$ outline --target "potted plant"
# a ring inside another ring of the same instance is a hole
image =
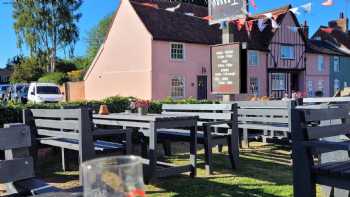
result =
[[[135,106],[139,115],[143,115],[147,114],[148,109],[150,105],[150,101],[146,100],[136,100],[135,102]]]

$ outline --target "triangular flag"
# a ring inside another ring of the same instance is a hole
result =
[[[264,16],[265,16],[269,19],[271,19],[273,15],[271,14],[273,13],[265,13]]]
[[[142,3],[143,6],[151,7],[157,9],[159,9],[159,6],[157,4],[149,3]]]
[[[299,28],[295,26],[287,26],[288,29],[295,33],[297,32]]]
[[[236,20],[236,23],[238,31],[240,31],[244,25],[245,23],[245,19],[240,19]]]
[[[263,32],[267,25],[265,24],[265,20],[261,18],[261,19],[258,20],[258,27],[261,33],[262,32]]]
[[[300,15],[299,8],[297,7],[293,8],[291,8],[290,11],[296,15]]]
[[[321,28],[321,32],[322,31],[326,33],[332,33],[334,29],[332,28]]]
[[[305,4],[301,6],[300,6],[303,10],[304,12],[309,13],[311,12],[312,8],[312,3],[311,2],[306,4]]]
[[[332,6],[333,4],[333,0],[327,0],[321,4],[324,6]]]
[[[227,23],[225,21],[221,21],[223,22],[220,22],[220,27],[218,28],[223,29],[227,27]]]
[[[277,20],[271,19],[272,28],[276,29],[280,27],[279,26],[277,22],[275,21]]]
[[[253,8],[254,7],[256,10],[257,6],[255,2],[255,0],[250,0],[250,2]]]
[[[176,10],[180,8],[181,4],[182,3],[178,4],[178,5],[174,7],[166,8],[167,11],[175,12]]]
[[[207,21],[212,20],[212,16],[204,16],[206,17],[202,17],[202,19],[207,20]]]

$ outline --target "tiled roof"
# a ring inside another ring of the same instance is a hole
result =
[[[148,6],[138,2],[131,1],[131,3],[136,12],[148,30],[152,35],[154,40],[159,40],[181,42],[204,44],[212,45],[221,43],[221,31],[217,25],[212,26],[208,25],[208,21],[203,19],[199,17],[191,16],[186,15],[180,12],[171,12],[164,9],[158,9],[151,6]],[[201,7],[199,6],[192,5],[196,7]]]
[[[350,51],[350,36],[349,32],[344,32],[339,29],[335,28],[333,29],[331,33],[326,32],[322,30],[327,28],[329,27],[321,26],[312,37],[313,39],[317,38],[330,42],[335,45],[341,47],[342,45],[349,49]]]
[[[348,55],[344,53],[335,46],[327,41],[321,40],[309,40],[307,44],[306,52],[310,53],[325,54],[332,55],[343,56]]]

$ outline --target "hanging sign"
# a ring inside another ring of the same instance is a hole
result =
[[[246,15],[243,10],[247,8],[247,0],[209,0],[209,7],[208,5],[209,12],[209,16],[211,16],[210,24],[219,24],[224,21],[232,21],[238,19],[246,18]]]
[[[240,81],[241,83],[240,74],[240,61],[241,49],[239,43],[231,43],[229,44],[213,46],[211,47],[212,61],[212,92],[215,94],[231,94],[240,93]]]

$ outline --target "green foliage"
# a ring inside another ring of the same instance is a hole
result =
[[[86,70],[75,70],[67,73],[68,79],[70,81],[74,82],[78,81],[82,81],[84,77],[85,71]]]
[[[101,101],[85,101],[65,102],[53,104],[54,103],[46,104],[39,104],[31,103],[23,104],[16,102],[10,102],[6,104],[6,105],[0,102],[0,126],[5,123],[21,122],[21,111],[24,109],[51,109],[68,108],[72,108],[87,107],[93,109],[94,113],[98,112],[99,108],[101,104],[107,104],[108,108],[111,113],[118,113],[123,112],[128,109],[130,105],[130,101],[136,98],[130,97],[125,97],[116,96],[110,97],[105,99]],[[151,104],[149,108],[149,113],[161,113],[162,104],[167,104],[171,103],[176,104],[198,104],[213,103],[213,101],[198,101],[194,99],[173,100],[169,98],[163,100],[157,101],[151,101]]]
[[[34,0],[22,0],[13,2],[13,7],[14,29],[16,33],[18,46],[21,48],[25,45],[29,48],[31,56],[36,56],[36,54],[45,54],[46,59],[49,63],[50,67],[46,67],[48,71],[55,71],[57,51],[69,52],[68,54],[72,55],[74,50],[74,44],[78,41],[79,33],[77,23],[81,17],[81,14],[77,12],[82,3],[82,0]]]
[[[67,82],[68,79],[66,74],[61,72],[52,72],[54,73],[50,73],[46,74],[40,78],[39,78],[38,82],[47,83],[64,84],[62,83]]]
[[[6,70],[7,69],[11,70],[14,69],[14,67],[24,61],[25,59],[23,55],[16,55],[18,56],[14,56],[13,58],[8,59],[6,66]]]
[[[77,69],[76,63],[69,59],[67,60],[63,59],[59,59],[61,60],[58,60],[56,67],[56,72],[62,72],[66,73]]]
[[[90,61],[89,66],[95,57],[101,45],[102,45],[109,30],[109,28],[113,18],[113,14],[108,14],[110,15],[105,16],[100,22],[89,31],[87,40],[88,44],[86,55],[86,58]]]
[[[70,60],[74,65],[75,65],[76,69],[83,70],[87,70],[90,64],[90,62],[88,58],[82,57],[76,57]]]
[[[26,58],[20,59],[20,61],[13,65],[13,72],[10,79],[10,82],[13,83],[30,82],[35,81],[40,78],[44,71],[42,68],[41,62],[40,58],[37,58],[33,57],[31,58]]]

